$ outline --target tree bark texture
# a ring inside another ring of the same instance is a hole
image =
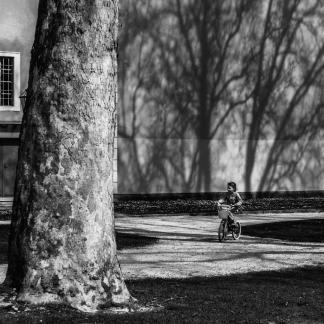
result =
[[[118,0],[41,0],[39,6],[39,11],[31,62],[26,108],[23,119],[9,248],[9,263],[6,281],[19,289],[19,299],[33,303],[53,302],[66,303],[81,310],[92,311],[114,304],[128,303],[131,297],[124,283],[116,256],[113,208],[113,174],[112,169],[114,126],[116,122],[117,67],[116,54],[118,26]]]

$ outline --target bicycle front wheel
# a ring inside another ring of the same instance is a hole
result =
[[[226,236],[226,220],[221,220],[218,231],[218,238],[221,243],[225,238]]]
[[[235,225],[235,227],[232,232],[232,237],[233,235],[234,240],[238,240],[240,238],[241,232],[241,224],[237,221]]]

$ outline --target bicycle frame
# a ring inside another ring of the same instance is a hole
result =
[[[228,218],[230,217],[234,219],[234,217],[232,213],[231,212],[232,207],[228,205],[219,205],[218,208],[218,216],[221,220],[219,227],[218,233],[218,237],[220,242],[224,240],[229,232],[230,232],[235,240],[239,239],[241,232],[241,227],[240,223],[236,220],[236,227],[232,229],[229,225]]]

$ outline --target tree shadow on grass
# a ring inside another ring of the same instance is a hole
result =
[[[264,238],[273,238],[282,240],[286,241],[299,242],[311,242],[324,243],[324,219],[309,219],[307,220],[289,221],[251,225],[244,226],[242,230],[243,234],[245,235]]]
[[[118,250],[122,250],[128,248],[145,247],[143,246],[152,245],[158,242],[159,240],[158,238],[141,236],[141,235],[120,233],[116,232],[116,241]],[[7,263],[7,254],[10,225],[0,225],[0,264]]]
[[[119,314],[101,313],[92,315],[79,312],[66,306],[58,305],[27,306],[23,304],[17,306],[18,310],[4,309],[0,308],[0,323],[34,323],[42,321],[48,323],[103,323],[107,322],[120,323],[209,323],[267,323],[271,322],[282,323],[321,323],[324,316],[324,266],[296,268],[288,270],[255,272],[228,276],[216,276],[211,278],[197,277],[186,279],[157,279],[131,280],[127,281],[127,286],[132,294],[148,311]],[[244,235],[275,238],[292,241],[307,242],[323,242],[323,232],[324,220],[309,220],[305,221],[294,221],[248,226],[243,227]],[[140,247],[157,243],[158,239],[131,234],[117,233],[117,245],[119,250],[127,248]],[[1,225],[0,230],[0,260],[5,261],[9,231],[10,225]]]
[[[28,306],[28,311],[23,311],[25,305],[17,306],[20,310],[10,313],[0,308],[0,317],[3,323],[108,323],[139,323],[143,324],[160,323],[226,323],[230,324],[243,323],[301,323],[323,323],[324,313],[324,267],[303,267],[281,271],[267,271],[235,275],[224,277],[219,276],[211,278],[198,277],[187,279],[159,279],[131,280],[127,281],[127,285],[132,295],[139,300],[139,305],[146,307],[146,311],[139,311],[114,314],[107,312],[95,314],[87,314],[79,312],[63,305],[54,305]]]
[[[116,232],[116,238],[117,250],[121,250],[129,248],[145,247],[146,246],[156,244],[159,240],[158,238],[150,237],[143,236],[135,234],[123,233]]]

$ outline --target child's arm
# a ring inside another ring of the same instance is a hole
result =
[[[243,201],[239,193],[237,191],[236,193],[237,201],[234,205],[234,206],[238,206],[237,207],[242,205]]]
[[[224,196],[218,200],[217,203],[217,204],[221,204],[225,203],[225,197]]]

